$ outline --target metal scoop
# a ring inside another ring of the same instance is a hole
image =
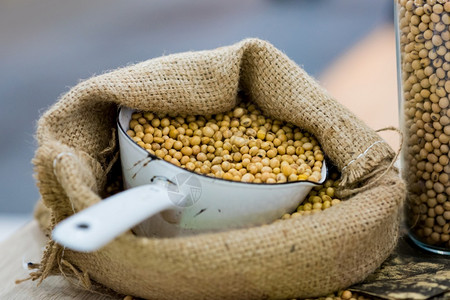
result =
[[[125,132],[134,110],[122,107],[119,112],[118,127],[122,169],[126,190],[77,213],[59,223],[53,230],[52,238],[60,244],[74,250],[88,252],[97,250],[130,228],[138,235],[145,236],[171,237],[255,226],[271,223],[286,213],[292,212],[301,203],[312,188],[324,182],[327,172],[325,163],[322,167],[322,178],[320,182],[300,181],[272,184],[235,182],[195,173],[172,164],[150,154],[135,143]]]

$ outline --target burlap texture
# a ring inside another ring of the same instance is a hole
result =
[[[209,51],[183,53],[156,58],[83,81],[73,88],[45,113],[38,122],[37,138],[39,146],[34,159],[37,180],[43,202],[50,212],[50,225],[46,214],[39,210],[38,218],[47,230],[66,217],[101,200],[112,164],[116,161],[118,152],[114,130],[118,105],[157,112],[176,112],[192,114],[208,114],[228,111],[234,107],[238,90],[244,91],[267,115],[293,123],[313,133],[318,139],[325,153],[342,172],[342,186],[348,190],[357,186],[368,187],[342,203],[321,213],[254,228],[179,238],[162,239],[137,237],[127,232],[97,252],[83,253],[69,251],[50,241],[39,271],[33,273],[34,279],[57,273],[75,273],[88,289],[92,280],[120,293],[153,299],[228,298],[290,298],[322,295],[348,286],[365,278],[388,256],[396,243],[399,207],[405,192],[403,183],[394,170],[386,171],[381,178],[370,178],[386,168],[395,155],[388,145],[373,131],[331,97],[295,63],[267,42],[255,39],[248,39],[233,45]]]

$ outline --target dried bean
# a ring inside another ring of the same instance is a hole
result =
[[[449,155],[450,131],[450,1],[432,0],[423,1],[403,0],[397,0],[398,9],[399,39],[402,79],[402,102],[404,114],[403,125],[406,133],[403,157],[403,176],[409,186],[408,201],[410,208],[408,223],[412,227],[411,232],[423,242],[432,245],[450,249],[449,235],[450,227],[450,162]]]

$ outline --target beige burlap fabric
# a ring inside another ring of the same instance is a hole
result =
[[[158,112],[181,112],[191,114],[209,114],[227,111],[234,107],[238,90],[242,90],[268,115],[291,122],[313,133],[319,140],[326,154],[342,172],[342,184],[346,190],[359,186],[364,188],[342,204],[315,215],[292,219],[261,227],[188,237],[165,239],[136,237],[128,232],[95,253],[80,253],[64,249],[50,240],[39,270],[32,274],[34,280],[52,274],[76,275],[87,289],[95,282],[118,292],[152,299],[253,298],[290,298],[322,295],[362,280],[386,259],[396,243],[399,207],[404,195],[404,185],[393,169],[379,176],[395,155],[378,135],[332,98],[296,64],[267,42],[255,39],[248,39],[233,45],[209,51],[191,52],[160,57],[89,79],[76,85],[42,116],[38,124],[37,137],[39,145],[34,161],[39,189],[52,221],[40,208],[38,218],[46,231],[66,217],[101,200],[104,194],[110,171],[118,152],[114,131],[117,105]]]

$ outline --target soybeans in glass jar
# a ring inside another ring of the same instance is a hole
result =
[[[402,155],[402,175],[407,185],[408,194],[405,207],[406,221],[411,239],[419,246],[435,253],[450,255],[450,165],[449,161],[450,121],[450,0],[395,0],[399,92],[400,120],[404,138],[404,145]]]

